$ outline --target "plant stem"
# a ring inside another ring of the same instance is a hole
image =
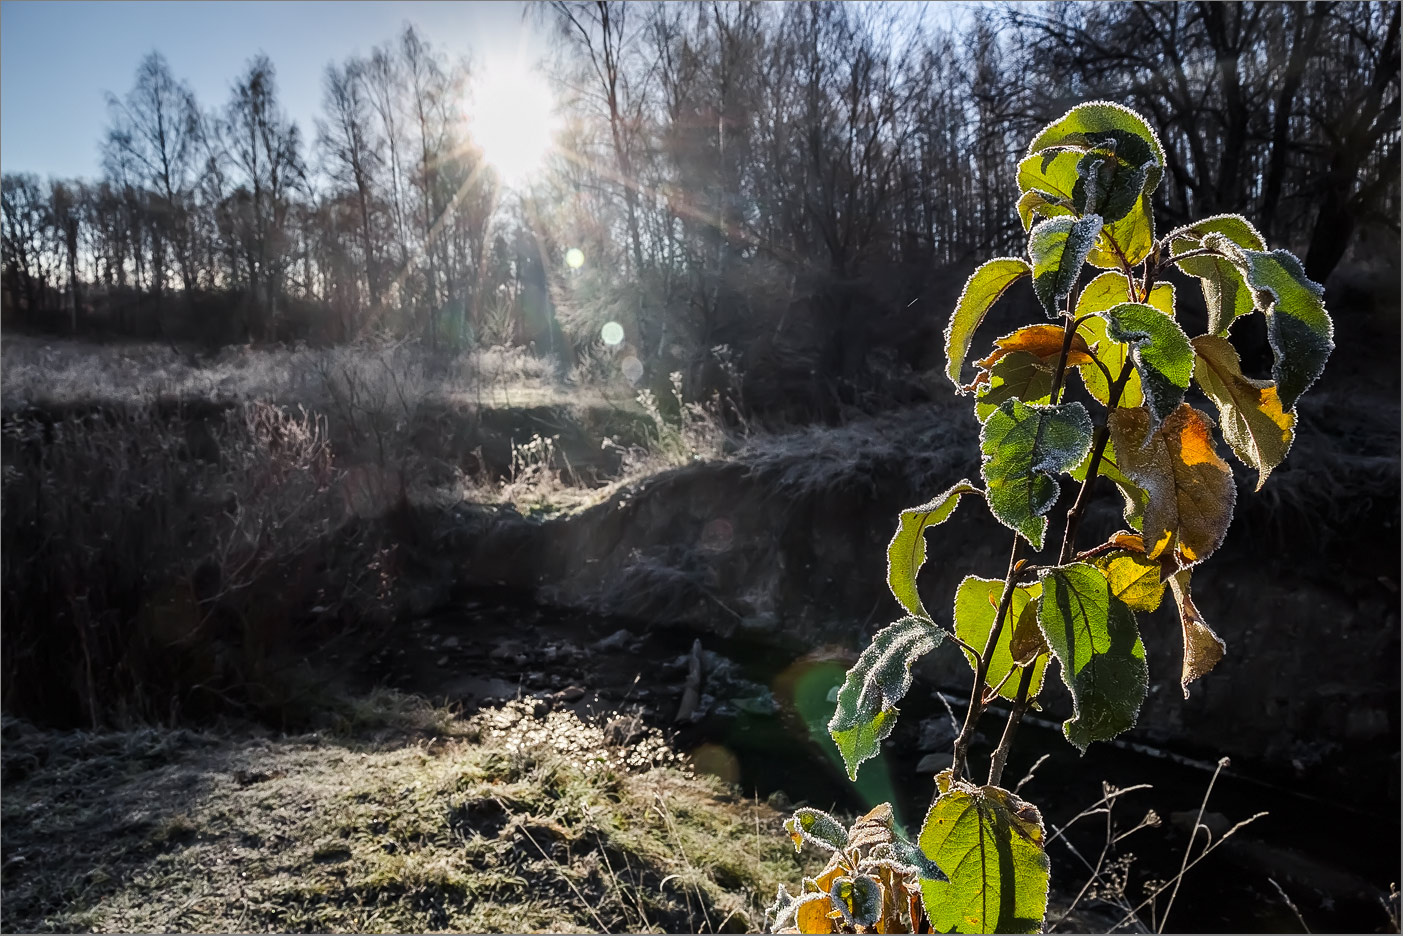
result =
[[[972,742],[976,727],[987,706],[985,692],[988,669],[1003,628],[1011,603],[1017,574],[1020,570],[1017,559],[1021,540],[1016,533],[1010,555],[1009,566],[995,619],[982,654],[978,657],[973,687],[964,725],[954,744],[952,764],[952,781],[960,779],[966,770],[969,746]],[[1066,365],[1078,324],[1073,315],[1073,295],[1068,292],[1063,342],[1049,395],[1049,401],[1055,405],[1059,397],[1066,371]],[[1021,696],[1026,698],[1027,684],[1031,679],[1031,668],[1027,668],[1020,678]],[[1011,734],[1007,729],[1005,733],[1011,743]],[[1008,753],[1005,748],[1002,755],[1005,761]]]
[[[952,781],[960,779],[965,770],[969,747],[975,732],[975,728],[987,705],[984,692],[989,663],[1002,631],[1005,617],[1011,604],[1017,567],[1017,559],[1022,539],[1015,534],[1009,562],[1009,566],[995,619],[989,634],[984,651],[977,660],[975,676],[964,725],[954,744],[952,766]]]
[[[1093,448],[1087,473],[1073,505],[1068,511],[1063,543],[1059,555],[1058,564],[1066,564],[1074,548],[1076,532],[1085,509],[1090,490],[1098,474],[1100,465],[1109,437],[1108,417],[1110,412],[1117,406],[1133,366],[1131,360],[1127,359],[1120,374],[1110,389],[1106,416],[1096,428],[1093,438]]]
[[[1214,256],[1223,257],[1222,252],[1215,249],[1207,248],[1197,248],[1171,257],[1166,263],[1177,263],[1183,260],[1204,256]]]
[[[989,785],[997,786],[1001,781],[1002,774],[1005,767],[1013,739],[1022,716],[1029,705],[1028,693],[1037,661],[1036,657],[1022,668],[1013,706],[998,746],[992,757],[988,781]]]
[[[1092,453],[1087,474],[1072,508],[1068,511],[1063,543],[1059,554],[1058,565],[1065,564],[1069,559],[1077,527],[1084,511],[1089,492],[1097,475],[1109,436],[1108,424],[1105,420],[1095,430]],[[1037,658],[1022,668],[1014,705],[1009,714],[1001,740],[992,757],[988,783],[995,786],[999,783],[1019,724],[1030,703],[1028,692]],[[1066,361],[1077,324],[1069,312],[1063,348],[1050,397],[1055,404],[1059,392]],[[1128,359],[1109,391],[1107,413],[1117,406],[1132,368],[1132,362]],[[1152,281],[1147,272],[1144,291],[1147,297]],[[957,743],[957,765],[961,764]]]
[[[1071,297],[1069,293],[1063,343],[1049,395],[1049,401],[1055,405],[1058,400],[1065,373],[1067,361],[1077,328],[1077,323],[1071,313]]]

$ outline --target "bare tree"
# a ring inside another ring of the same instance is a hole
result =
[[[364,63],[353,59],[338,69],[334,64],[327,67],[324,83],[324,108],[328,119],[318,121],[318,142],[323,154],[323,163],[333,183],[353,192],[358,212],[364,275],[369,306],[377,311],[381,302],[380,266],[376,241],[372,232],[373,178],[381,162],[381,140],[375,135],[371,124]]]
[[[152,260],[153,286],[159,295],[165,288],[164,242],[172,243],[185,290],[194,290],[195,272],[188,227],[189,198],[195,182],[194,171],[197,165],[198,109],[190,87],[174,78],[163,55],[152,51],[138,67],[135,85],[123,99],[108,95],[111,122],[105,143],[112,157],[125,161],[140,173],[141,182],[152,190],[152,229],[158,256]]]
[[[251,300],[250,331],[266,341],[273,337],[289,254],[288,221],[294,192],[305,177],[300,155],[300,135],[297,127],[286,119],[277,102],[274,69],[267,57],[260,54],[251,61],[246,72],[237,82],[226,110],[223,133],[239,187],[227,197],[233,200],[234,236],[240,249],[243,272]]]

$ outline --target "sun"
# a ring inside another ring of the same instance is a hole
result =
[[[468,108],[469,134],[483,150],[485,159],[506,186],[517,188],[528,182],[542,170],[553,146],[558,123],[555,111],[555,99],[549,84],[540,72],[530,67],[518,56],[500,56],[486,60],[475,84],[472,103]]]

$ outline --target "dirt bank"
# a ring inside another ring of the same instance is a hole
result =
[[[483,586],[506,587],[543,603],[728,635],[743,634],[802,651],[830,642],[856,649],[897,613],[885,586],[885,549],[896,513],[979,471],[962,407],[926,408],[832,429],[811,431],[758,443],[728,462],[688,466],[655,476],[581,512],[544,519],[525,518],[510,508],[463,506],[415,513],[415,552],[443,602]],[[1356,790],[1361,780],[1380,795],[1398,796],[1398,510],[1397,419],[1362,417],[1344,401],[1322,393],[1303,404],[1301,434],[1291,460],[1254,496],[1255,476],[1239,472],[1239,512],[1224,547],[1194,579],[1198,606],[1228,643],[1228,656],[1186,701],[1179,690],[1180,627],[1170,606],[1141,622],[1151,665],[1152,691],[1132,740],[1179,747],[1213,759],[1223,754],[1268,767],[1279,776]],[[930,553],[921,583],[929,608],[944,607],[964,575],[1000,572],[1009,534],[972,503],[928,535]],[[964,692],[969,675],[954,653],[935,656],[924,674],[942,688]],[[1086,542],[1119,526],[1116,495],[1106,492],[1086,526]],[[1054,716],[1067,717],[1071,704],[1055,681],[1045,703]]]

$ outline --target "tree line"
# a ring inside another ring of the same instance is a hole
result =
[[[1002,176],[1017,169],[1021,140],[1076,102],[1103,97],[1147,113],[1163,137],[1168,169],[1154,208],[1167,224],[1228,210],[1261,219],[1267,240],[1298,248],[1312,277],[1324,282],[1363,226],[1399,227],[1399,3],[1069,3],[985,5],[953,21],[908,4],[619,3],[557,0],[531,10],[557,39],[554,75],[567,122],[549,172],[520,196],[500,189],[463,119],[474,72],[407,26],[397,39],[326,69],[322,110],[309,137],[281,111],[272,62],[254,57],[223,105],[205,109],[153,51],[125,95],[111,97],[101,179],[49,181],[8,173],[3,179],[3,290],[8,322],[59,330],[199,336],[213,341],[348,340],[375,328],[418,336],[431,347],[531,341],[579,356],[609,320],[624,326],[626,348],[654,375],[681,368],[705,377],[709,348],[729,344],[755,366],[862,381],[875,354],[927,365],[939,342],[919,340],[978,256],[1019,252],[1025,236]],[[586,260],[577,270],[563,260],[572,247]]]

